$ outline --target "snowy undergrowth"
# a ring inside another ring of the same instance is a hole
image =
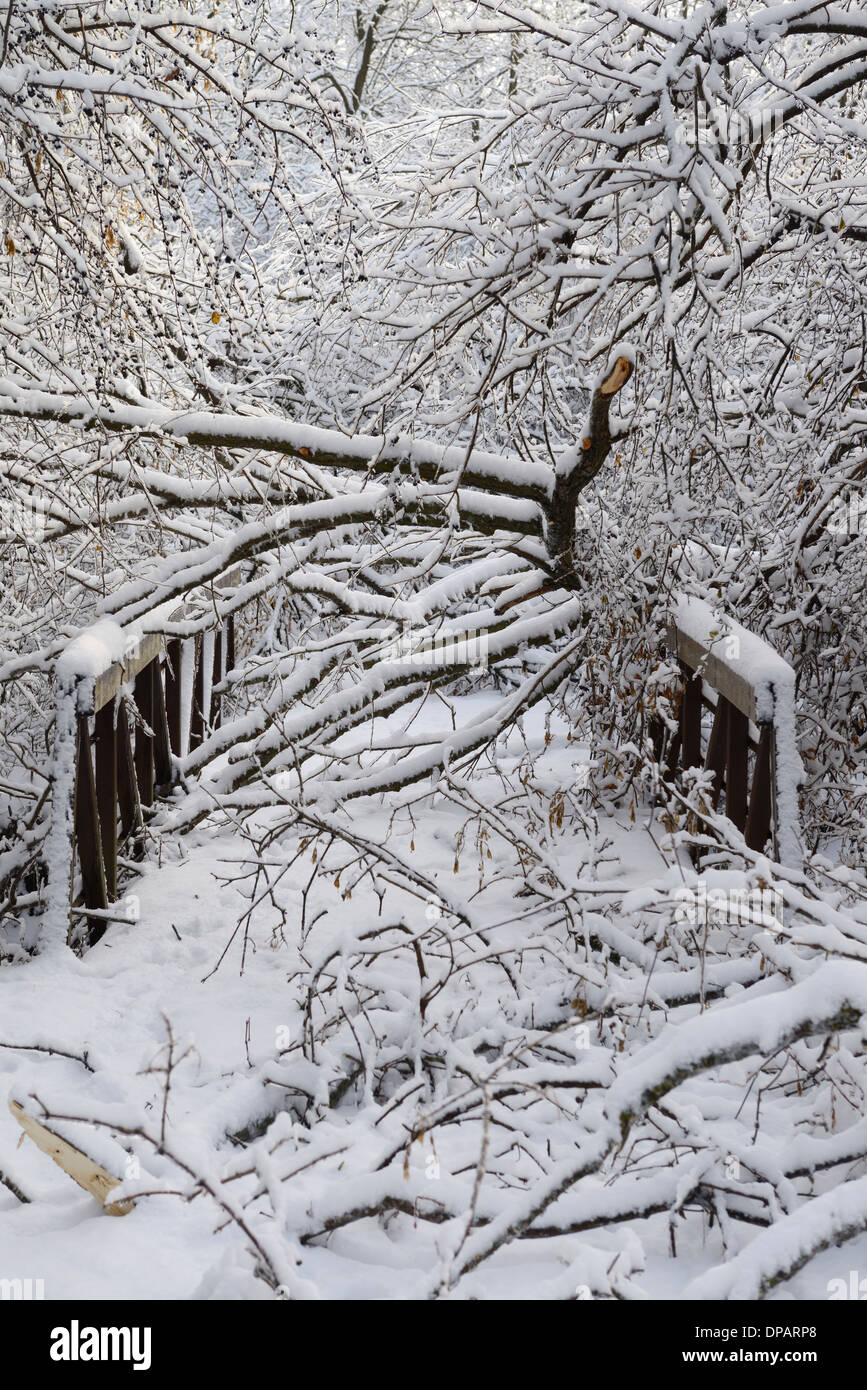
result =
[[[203,828],[182,840],[167,839],[129,888],[141,907],[138,921],[115,925],[81,960],[60,947],[0,970],[0,1061],[4,1090],[123,1180],[136,1209],[113,1220],[29,1143],[17,1151],[18,1127],[5,1110],[0,1118],[0,1276],[44,1278],[47,1297],[275,1297],[387,1298],[816,1297],[867,1255],[863,1154],[867,1152],[860,1015],[867,1010],[867,925],[845,884],[814,900],[802,882],[775,882],[779,912],[742,911],[702,922],[696,901],[744,902],[771,879],[768,864],[724,855],[699,877],[649,809],[594,816],[579,789],[588,753],[540,713],[432,799],[358,803],[353,816],[354,846],[300,825],[276,806],[246,827]],[[392,870],[389,856],[412,867],[416,880]],[[433,719],[429,707],[413,729],[420,738]]]

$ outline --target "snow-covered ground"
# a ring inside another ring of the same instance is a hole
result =
[[[303,1096],[309,1114],[323,1113],[322,1167],[299,1177],[296,1195],[282,1210],[290,1241],[303,1216],[340,1209],[342,1174],[361,1192],[367,1166],[372,1195],[382,1161],[377,1125],[387,1134],[389,1105],[372,1100],[370,1079],[363,1076],[329,1112],[328,1099],[340,1066],[324,1037],[303,1060],[298,1052],[309,974],[337,951],[350,961],[354,942],[391,915],[413,929],[432,917],[431,903],[394,887],[382,907],[363,879],[346,898],[329,875],[315,880],[302,924],[302,892],[313,872],[309,850],[286,872],[276,896],[286,921],[267,898],[245,923],[251,880],[239,878],[248,846],[235,832],[204,829],[182,841],[167,839],[129,886],[138,920],[115,924],[81,960],[59,947],[0,971],[0,1089],[38,1116],[42,1103],[56,1116],[101,1115],[105,1128],[55,1124],[140,1196],[129,1215],[111,1218],[26,1138],[4,1104],[0,1118],[0,1279],[42,1279],[46,1298],[107,1299],[274,1298],[272,1288],[254,1275],[243,1232],[218,1201],[235,1193],[264,1240],[282,1198],[277,1190],[261,1202],[245,1176],[225,1177],[257,1137],[256,1122],[277,1114],[275,1134],[300,1153],[297,1123],[280,1130],[279,1112]],[[568,978],[570,939],[560,921],[543,925],[515,894],[521,878],[497,877],[498,855],[474,839],[464,809],[441,798],[390,825],[390,804],[364,806],[355,823],[366,836],[405,854],[449,896],[473,903],[474,925],[503,950],[506,967],[526,941],[529,990],[517,1001],[502,964],[484,962],[484,951],[432,1001],[427,1019],[439,1038],[509,1046],[518,1023],[532,1031],[573,1017],[569,999],[582,970]],[[461,1282],[462,1296],[519,1299],[572,1296],[622,1272],[632,1296],[675,1299],[691,1280],[725,1261],[718,1228],[703,1211],[689,1209],[677,1224],[674,1260],[666,1214],[554,1239],[513,1241]],[[330,1298],[404,1299],[424,1293],[441,1250],[436,1227],[396,1211],[353,1222],[295,1250],[304,1291]],[[684,871],[649,812],[605,818],[590,837],[566,812],[562,826],[549,825],[548,843],[563,869],[620,886],[623,901],[639,902],[682,881]],[[478,766],[478,795],[493,808],[507,775],[532,763],[535,788],[548,805],[560,785],[575,785],[588,751],[570,742],[561,720],[546,726],[539,714],[497,752],[498,768]],[[404,1179],[418,1201],[462,1201],[479,1154],[479,1126],[453,1125],[405,1144]],[[373,1064],[370,1035],[387,1051],[388,1027],[418,1008],[420,980],[407,968],[412,956],[384,953],[375,1005],[366,994],[372,977],[347,969],[334,988],[355,1003],[354,1034],[362,1062]],[[824,1298],[828,1280],[867,1265],[867,1237],[837,1251],[824,1252],[774,1296]],[[526,1162],[508,1166],[502,1130],[496,1130],[488,1161],[506,1185],[533,1186]],[[574,1142],[574,1120],[564,1113],[549,1122],[549,1151],[568,1153]],[[301,837],[295,830],[264,856],[275,865],[289,861]],[[616,1069],[617,1057],[595,1043],[587,1057],[603,1076]],[[124,1135],[124,1128],[161,1136],[165,1101],[165,1152]],[[349,1156],[331,1157],[342,1126]],[[172,1076],[167,1102],[163,1088],[172,1035]],[[259,1156],[256,1171],[266,1190],[273,1176]],[[696,1004],[672,1008],[671,1019],[690,1018]],[[606,1178],[590,1178],[581,1192],[602,1192]],[[429,707],[414,733],[421,737],[434,717]],[[738,1241],[748,1244],[755,1230],[738,1225]],[[435,949],[426,960],[429,976],[439,967]],[[399,1097],[408,1082],[398,1075],[391,1090]],[[544,930],[557,949],[545,951]]]

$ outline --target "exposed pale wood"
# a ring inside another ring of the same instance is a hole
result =
[[[618,356],[612,370],[606,379],[599,388],[600,394],[609,397],[617,393],[629,379],[633,370],[633,364],[628,357]]]
[[[114,1177],[86,1154],[56,1134],[45,1125],[28,1114],[18,1102],[12,1101],[9,1105],[10,1112],[25,1132],[41,1151],[45,1153],[79,1185],[97,1200],[107,1214],[116,1216],[126,1214],[133,1209],[134,1202],[129,1199],[106,1204],[106,1199],[111,1192],[120,1185],[120,1180]]]

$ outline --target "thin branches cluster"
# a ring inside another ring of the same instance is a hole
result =
[[[358,1222],[411,1227],[427,1268],[419,1293],[463,1291],[511,1241],[541,1238],[565,1265],[552,1296],[634,1296],[645,1257],[632,1224],[664,1213],[674,1250],[683,1213],[703,1211],[730,1257],[695,1294],[761,1298],[831,1243],[864,1227],[863,1010],[867,633],[864,628],[865,332],[867,22],[857,4],[552,4],[471,3],[266,7],[239,3],[212,11],[56,3],[8,7],[0,66],[0,558],[5,604],[0,656],[0,912],[39,911],[39,861],[49,818],[53,666],[70,638],[98,617],[146,632],[154,609],[241,568],[237,587],[210,604],[246,620],[219,727],[177,761],[178,792],[150,821],[154,837],[231,829],[243,842],[250,903],[227,950],[254,948],[267,921],[288,961],[289,1039],[261,1069],[262,1127],[214,1176],[177,1148],[184,1192],[207,1190],[241,1231],[265,1280],[303,1295],[298,1252]],[[806,869],[786,871],[749,852],[719,815],[694,834],[695,798],[668,787],[669,868],[638,902],[607,870],[606,816],[648,817],[660,783],[649,740],[650,719],[674,720],[673,667],[660,646],[674,592],[707,598],[774,645],[796,668]],[[464,889],[449,896],[408,850],[403,830],[438,805],[460,815],[453,834],[515,888],[514,911],[478,912]],[[500,767],[497,749],[536,710],[555,715],[590,752],[589,780]],[[775,893],[780,916],[696,928],[678,913],[687,847],[697,874]],[[139,1156],[171,1154],[171,1133],[123,1121]],[[211,620],[204,610],[160,629],[189,640]],[[764,1228],[740,1253],[739,1222]],[[309,887],[287,874],[307,855]],[[45,1092],[45,1113],[73,1118]]]

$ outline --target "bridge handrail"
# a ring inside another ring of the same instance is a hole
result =
[[[696,597],[680,596],[674,602],[668,627],[668,649],[680,664],[684,682],[680,714],[679,743],[670,760],[683,768],[703,764],[716,773],[717,792],[726,791],[726,812],[753,849],[763,849],[770,837],[775,859],[796,868],[803,858],[800,833],[798,789],[804,777],[796,742],[795,671],[768,642]],[[704,759],[701,754],[701,710],[708,703],[715,713]],[[752,787],[747,786],[749,746],[755,746]],[[718,695],[715,703],[709,700],[705,687]]]

